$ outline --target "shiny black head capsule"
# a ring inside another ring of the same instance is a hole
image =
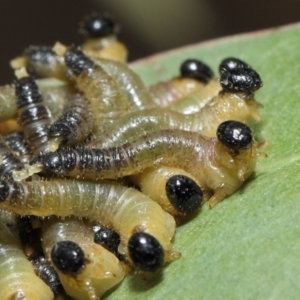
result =
[[[6,200],[9,196],[10,192],[10,188],[8,182],[4,180],[0,180],[0,202],[2,202]]]
[[[66,66],[70,69],[73,74],[73,75],[78,76],[84,71],[89,69],[93,67],[94,65],[93,61],[84,54],[80,49],[74,47],[70,47],[65,53],[64,57]]]
[[[18,108],[21,108],[30,104],[34,103],[38,103],[43,101],[43,99],[38,87],[33,77],[29,76],[27,77],[23,77],[19,79],[15,80],[15,87],[16,103]]]
[[[51,257],[52,261],[56,268],[65,274],[74,276],[80,273],[84,267],[85,263],[84,258],[84,252],[79,245],[71,241],[60,241],[53,246],[51,253]]]
[[[94,242],[102,246],[111,252],[116,255],[118,255],[118,249],[120,242],[120,237],[114,230],[107,228],[103,227],[101,227],[96,230],[95,231],[94,238]]]
[[[247,63],[237,58],[229,57],[230,58],[223,59],[220,64],[219,67],[219,72],[220,74],[225,71],[229,71],[235,69],[247,68],[251,68]]]
[[[227,71],[222,72],[220,78],[220,83],[224,91],[231,92],[253,92],[259,89],[263,85],[260,77],[258,73],[254,70],[250,68],[242,68],[240,69],[235,69]]]
[[[188,177],[183,175],[174,175],[168,179],[165,189],[166,189],[166,194],[170,202],[179,212],[186,213],[190,213],[199,208],[202,202],[203,195],[202,191],[195,181]]]
[[[233,150],[242,150],[247,149],[251,147],[253,142],[253,138],[251,130],[247,125],[238,121],[233,121],[229,120],[231,121],[226,121],[220,124],[217,130],[217,137],[220,142],[229,148]]]
[[[55,60],[58,56],[55,51],[52,50],[52,47],[48,46],[42,46],[32,45],[24,49],[23,53],[29,60],[37,63],[46,64],[46,65],[52,62],[54,58]]]
[[[214,75],[214,74],[210,67],[202,62],[196,59],[187,59],[181,64],[180,71],[182,77],[188,78],[192,78],[204,83],[208,83],[208,82]]]
[[[82,22],[80,22],[79,27],[79,33],[85,36],[85,37],[94,38],[99,38],[108,36],[113,35],[117,33],[117,27],[114,21],[110,16],[106,15],[100,15],[96,13],[94,13],[84,18]]]
[[[128,252],[131,259],[135,267],[140,270],[144,271],[153,272],[157,270],[162,267],[164,260],[164,251],[162,247],[155,237],[149,234],[144,232],[139,232],[132,235],[128,242]]]

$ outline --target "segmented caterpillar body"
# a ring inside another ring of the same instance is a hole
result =
[[[166,260],[170,259],[171,244],[170,242],[174,234],[175,228],[175,223],[173,218],[167,213],[163,211],[159,205],[143,194],[134,189],[125,187],[114,182],[105,182],[97,183],[75,180],[65,180],[58,179],[46,181],[16,182],[2,181],[0,195],[2,200],[1,208],[22,215],[27,215],[46,216],[55,215],[63,217],[71,215],[79,217],[86,217],[99,223],[105,226],[110,227],[117,231],[121,237],[121,243],[119,247],[119,252],[128,257],[127,243],[130,238],[136,232],[144,232],[152,235],[161,245],[166,253],[165,258]]]
[[[17,299],[27,299],[38,300],[43,299],[48,300],[52,300],[54,296],[51,290],[41,279],[36,276],[32,266],[23,252],[22,248],[18,240],[1,221],[0,224],[0,277],[0,299],[6,300]]]
[[[37,85],[32,77],[24,77],[17,80],[15,87],[16,99],[18,110],[18,120],[24,131],[24,134],[27,139],[32,152],[36,154],[49,151],[48,146],[48,138],[47,136],[49,127],[52,121],[52,117],[50,112],[46,105],[44,104],[42,95],[40,93]]]
[[[93,115],[89,104],[83,96],[79,94],[72,97],[69,101],[64,108],[63,114],[54,122],[51,125],[48,132],[49,142],[49,147],[53,152],[58,148],[61,143],[70,145],[82,142],[91,134],[93,125]]]
[[[235,121],[228,121],[223,123],[218,127],[217,134],[218,138],[208,138],[198,133],[178,130],[163,130],[145,135],[130,143],[123,144],[122,146],[104,149],[100,148],[88,148],[68,149],[46,154],[38,158],[39,164],[43,169],[62,176],[81,177],[93,179],[106,178],[113,179],[138,173],[149,167],[161,165],[180,168],[188,172],[197,179],[203,192],[214,194],[210,199],[211,205],[220,201],[237,190],[242,184],[253,172],[257,157],[256,150],[256,145],[253,141],[251,130],[245,124]]]

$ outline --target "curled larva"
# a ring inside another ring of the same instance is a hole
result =
[[[64,290],[57,273],[53,266],[50,263],[45,257],[43,253],[34,253],[29,259],[33,266],[35,272],[38,277],[40,278],[49,286],[56,298],[61,297],[65,294]]]
[[[74,149],[67,149],[43,155],[36,159],[33,168],[51,172],[61,176],[69,176],[77,178],[83,177],[92,179],[105,178],[113,179],[138,173],[149,167],[162,165],[180,168],[188,172],[197,179],[203,192],[213,194],[209,201],[211,206],[217,203],[240,188],[243,183],[253,172],[257,158],[256,147],[250,128],[246,125],[237,121],[226,121],[219,125],[217,132],[217,138],[209,138],[195,132],[190,132],[179,130],[164,130],[151,133],[140,137],[136,140],[119,146],[105,149],[101,148],[89,148],[85,147]]]
[[[61,282],[67,294],[77,299],[85,300],[86,299],[99,299],[103,293],[111,288],[122,280],[128,271],[130,269],[119,261],[116,256],[101,246],[93,242],[94,234],[92,230],[92,225],[88,222],[72,218],[61,219],[53,217],[44,221],[42,227],[42,241],[44,252],[54,265],[56,269]],[[71,255],[78,249],[78,255]]]
[[[155,106],[155,102],[147,88],[141,79],[134,71],[129,68],[129,66],[123,63],[111,60],[103,59],[93,59],[98,64],[112,77],[113,77],[121,91],[126,99],[128,108],[127,111],[141,110],[147,108]]]
[[[80,50],[75,48],[68,48],[64,54],[65,61],[66,65],[72,73],[76,82],[77,87],[89,102],[94,115],[94,130],[96,133],[100,127],[108,121],[113,119],[128,109],[128,105],[126,100],[114,79],[99,65],[95,63]]]
[[[52,117],[50,112],[43,100],[43,98],[36,83],[32,77],[28,76],[16,80],[15,85],[16,102],[18,109],[18,120],[20,124],[24,131],[24,134],[27,140],[31,150],[33,154],[37,154],[49,151],[48,146],[48,136],[47,136],[49,127],[52,122]]]
[[[29,162],[31,158],[31,154],[28,143],[27,142],[25,138],[23,133],[17,132],[13,132],[3,137],[7,145],[16,155],[21,161],[23,163],[27,163]]]
[[[108,15],[100,15],[96,13],[92,13],[92,14],[84,18],[79,25],[79,33],[86,37],[85,42],[81,46],[82,49],[88,56],[96,58],[102,58],[114,60],[122,62],[126,62],[128,54],[125,45],[118,41],[117,38],[118,26],[112,18]]]
[[[24,168],[24,164],[23,163],[20,159],[12,150],[6,143],[3,137],[1,135],[0,137],[0,157],[1,161],[0,168],[0,178],[8,178],[12,179],[12,176],[14,171],[18,171]]]
[[[227,120],[236,120],[248,124],[252,118],[259,122],[263,122],[257,109],[263,106],[255,100],[252,93],[261,86],[261,81],[259,76],[253,69],[239,69],[236,74],[226,72],[221,75],[221,83],[224,88],[224,90],[210,100],[199,112],[187,115],[167,109],[157,108],[129,113],[125,116],[121,117],[112,124],[103,128],[97,136],[97,140],[91,143],[91,145],[97,144],[103,147],[109,147],[121,144],[132,140],[143,134],[153,132],[164,129],[177,129],[189,131],[194,131],[210,137],[215,136],[216,130],[219,124]]]
[[[17,239],[1,221],[0,224],[0,277],[0,299],[6,300],[17,299],[26,299],[39,300],[43,299],[48,300],[52,300],[54,296],[51,290],[40,278],[36,276],[32,266],[23,252],[20,242]]]
[[[171,248],[171,240],[174,234],[175,228],[175,223],[173,217],[162,210],[160,206],[145,195],[134,189],[125,187],[115,182],[101,182],[97,183],[74,180],[55,179],[47,181],[15,182],[2,180],[1,184],[0,195],[1,202],[0,207],[1,208],[23,215],[49,216],[54,215],[65,217],[71,215],[79,217],[87,217],[91,220],[98,222],[102,225],[113,228],[121,236],[121,242],[119,248],[120,254],[124,255],[130,260],[127,247],[129,240],[133,238],[138,233],[142,232],[148,234],[154,242],[161,245],[157,254],[160,263],[163,256],[163,261],[169,261],[172,255]],[[145,259],[144,263],[147,266],[149,262]],[[134,266],[136,262],[131,260]],[[156,265],[156,269],[162,266]]]
[[[173,215],[177,215],[181,216],[192,212],[196,210],[201,206],[204,196],[202,191],[197,181],[193,176],[181,169],[162,166],[158,168],[146,168],[143,172],[130,176],[134,183],[138,185],[143,193],[155,201],[167,212]]]
[[[55,151],[59,146],[61,144],[66,144],[71,145],[82,142],[85,140],[92,131],[93,123],[93,115],[89,104],[83,96],[79,94],[76,94],[68,101],[64,108],[63,114],[55,121],[51,125],[48,132],[49,142],[49,147],[51,151]]]
[[[194,92],[199,90],[201,91],[205,86],[213,77],[213,72],[209,66],[200,61],[196,59],[188,59],[181,64],[180,69],[181,77],[176,77],[168,81],[163,82],[159,82],[149,87],[149,90],[156,104],[160,107],[165,107],[175,103],[180,99]]]

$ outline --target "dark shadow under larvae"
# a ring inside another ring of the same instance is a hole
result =
[[[15,81],[15,87],[16,101],[18,109],[18,120],[21,127],[23,128],[24,134],[27,140],[31,150],[33,154],[38,154],[43,153],[48,151],[48,132],[52,119],[51,113],[44,103],[43,98],[35,81],[32,77],[23,77]]]

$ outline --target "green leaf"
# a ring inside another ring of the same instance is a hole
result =
[[[300,187],[300,127],[299,123],[300,113],[300,25],[295,25],[251,34],[231,37],[187,47],[143,60],[133,66],[148,84],[167,79],[177,74],[179,65],[183,59],[192,57],[199,58],[213,67],[216,72],[221,59],[231,56],[238,57],[246,61],[257,70],[264,82],[264,86],[256,95],[256,99],[265,106],[261,113],[265,123],[255,127],[259,140],[266,140],[268,145],[260,150],[268,154],[268,158],[261,158],[258,162],[255,174],[243,188],[211,210],[205,204],[198,216],[177,229],[173,248],[181,252],[182,257],[165,267],[162,274],[156,274],[146,279],[137,274],[130,274],[117,289],[107,296],[106,300],[127,299],[258,299],[298,299],[300,294]]]

